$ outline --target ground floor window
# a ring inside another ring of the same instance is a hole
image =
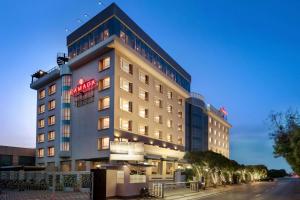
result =
[[[166,165],[166,174],[169,175],[173,175],[174,171],[174,163],[172,162],[167,162]]]
[[[76,163],[76,171],[86,171],[86,162],[82,160],[77,160]]]
[[[61,171],[66,172],[72,171],[71,170],[71,161],[61,161]]]
[[[151,164],[153,165],[152,170],[152,174],[155,175],[161,175],[162,173],[162,162],[159,160],[155,160],[154,162],[153,160]]]

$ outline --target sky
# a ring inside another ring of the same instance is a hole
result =
[[[283,111],[289,108],[299,109],[300,100],[300,88],[298,83],[300,79],[300,1],[263,0],[184,0],[102,0],[103,4],[99,5],[97,0],[32,0],[22,1],[0,0],[0,7],[0,70],[2,81],[0,85],[0,120],[1,124],[0,135],[0,145],[7,145],[31,147],[35,147],[35,130],[36,92],[29,87],[31,79],[30,75],[39,69],[48,70],[56,65],[56,52],[66,52],[66,36],[71,32],[66,32],[66,28],[72,31],[80,26],[79,19],[84,22],[102,10],[111,3],[115,2],[147,33],[187,71],[192,75],[192,90],[205,96],[206,101],[218,107],[224,106],[229,112],[228,118],[233,127],[230,134],[230,158],[244,164],[264,164],[271,168],[282,168],[291,170],[283,159],[273,157],[272,141],[269,137],[267,118],[271,111]],[[89,17],[83,17],[87,13]]]

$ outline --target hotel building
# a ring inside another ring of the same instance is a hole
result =
[[[206,151],[210,150],[214,152],[219,153],[228,158],[230,154],[229,143],[229,131],[231,127],[227,120],[227,113],[224,108],[218,109],[209,104],[205,103],[204,97],[199,94],[195,93],[191,93],[191,97],[186,100],[186,130],[185,134],[186,138],[186,151]]]
[[[151,165],[146,172],[150,179],[172,180],[174,171],[181,166],[185,148],[185,100],[190,97],[190,90],[191,76],[178,64],[114,3],[70,34],[67,38],[68,56],[58,55],[58,67],[46,72],[41,70],[32,75],[31,88],[37,91],[37,122],[36,165],[46,166],[48,170],[69,171],[81,171],[122,162],[134,163],[141,162]]]

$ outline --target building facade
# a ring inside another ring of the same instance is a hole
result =
[[[35,149],[31,148],[12,147],[10,146],[0,146],[0,167],[15,166],[34,166],[35,164]]]
[[[227,114],[224,108],[218,109],[209,104],[206,104],[203,97],[200,95],[195,93],[191,93],[191,97],[186,100],[186,134],[185,132],[186,140],[186,151],[206,151],[210,150],[214,152],[219,153],[228,158],[230,154],[229,141],[229,131],[231,127],[227,120]]]
[[[32,75],[31,88],[37,90],[37,124],[36,165],[45,166],[50,170],[68,171],[79,170],[85,170],[123,161],[134,163],[141,162],[152,165],[146,169],[150,179],[173,179],[173,172],[180,167],[185,148],[185,101],[189,97],[191,76],[164,51],[115,4],[112,4],[67,37],[68,57],[64,55],[58,55],[58,67],[46,72],[41,70]],[[142,154],[142,158],[137,154]]]

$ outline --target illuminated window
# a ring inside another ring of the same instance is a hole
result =
[[[214,129],[214,135],[218,134],[217,133],[216,129],[215,131]]]
[[[107,29],[103,31],[103,40],[107,39],[109,36],[109,30]]]
[[[156,83],[155,82],[155,87],[157,92],[162,93],[163,93],[163,88],[162,84]]]
[[[214,121],[214,126],[217,126],[217,121],[216,120],[212,120]]]
[[[99,117],[98,124],[98,130],[107,129],[109,128],[109,124],[110,120],[109,117],[101,117],[100,119]]]
[[[106,97],[99,99],[98,104],[98,110],[101,110],[106,109],[110,107],[110,97]]]
[[[211,137],[209,137],[209,143],[213,142],[212,141]]]
[[[216,145],[217,144],[217,140],[215,138],[214,140],[214,144]]]
[[[38,114],[44,113],[45,111],[45,104],[42,104],[38,106]]]
[[[170,105],[167,106],[167,111],[168,113],[172,113],[173,107]]]
[[[173,175],[174,171],[174,163],[172,162],[167,162],[166,165],[166,174],[169,175]]]
[[[173,93],[170,91],[167,92],[167,97],[168,99],[172,99],[173,97]]]
[[[141,88],[139,88],[139,98],[143,100],[148,101],[149,97],[149,93],[145,90]]]
[[[212,123],[212,119],[213,118],[209,117],[209,123]]]
[[[162,173],[162,162],[159,160],[153,160],[151,164],[152,164],[151,170],[152,168],[152,174],[155,175],[161,175]]]
[[[158,123],[162,124],[163,123],[162,116],[163,115],[156,115],[154,116],[154,120],[157,124]]]
[[[144,107],[140,106],[139,109],[139,116],[144,118],[148,118],[148,109],[147,109]]]
[[[178,104],[181,105],[183,104],[183,99],[179,98],[178,100]]]
[[[120,88],[127,92],[132,93],[133,91],[133,84],[127,80],[123,78],[120,78]]]
[[[70,120],[71,117],[70,108],[63,108],[62,111],[62,119],[65,120]]]
[[[182,131],[183,129],[183,128],[182,124],[178,124],[178,131]]]
[[[179,145],[183,145],[183,141],[182,137],[178,137],[178,143]]]
[[[70,125],[63,125],[62,127],[62,131],[63,137],[70,137]]]
[[[139,125],[139,134],[146,135],[148,135],[148,126],[143,125]]]
[[[52,110],[55,109],[56,105],[56,101],[54,100],[52,100],[48,102],[48,110]]]
[[[71,75],[64,75],[62,78],[63,86],[71,86]]]
[[[41,143],[45,141],[45,135],[46,134],[42,133],[38,135],[37,139],[38,143]]]
[[[167,126],[168,128],[172,128],[173,124],[172,120],[167,120]]]
[[[55,155],[55,151],[54,147],[48,147],[48,156],[51,157]]]
[[[55,116],[53,115],[51,116],[49,116],[48,119],[48,125],[51,126],[49,125],[54,125],[55,123]]]
[[[37,154],[38,152],[38,156],[39,158],[44,157],[44,149],[43,148],[39,148]]]
[[[69,151],[70,149],[70,143],[68,142],[62,142],[61,145],[61,150],[64,151]]]
[[[105,58],[99,61],[98,66],[99,71],[102,71],[109,68],[110,66],[110,57],[106,57],[108,58]]]
[[[213,128],[209,127],[209,133],[212,133],[212,129]]]
[[[45,98],[46,93],[45,90],[46,89],[43,89],[39,91],[39,96],[38,94],[39,99],[41,99]]]
[[[154,137],[160,139],[162,139],[162,131],[158,130],[157,129],[154,133]]]
[[[168,142],[172,142],[172,135],[170,134],[167,135],[167,140]]]
[[[45,126],[45,120],[44,119],[40,119],[39,121],[38,119],[38,128],[44,128]]]
[[[120,62],[121,69],[125,72],[129,74],[133,74],[133,65],[129,63],[129,62],[122,58],[121,59],[121,64]]]
[[[147,84],[149,84],[149,76],[145,73],[141,71],[139,73],[139,80],[144,83]]]
[[[182,111],[178,111],[178,117],[181,118],[182,118],[183,114]]]
[[[63,90],[62,93],[63,99],[63,103],[70,103],[70,98],[71,100],[70,95],[70,91]]]
[[[155,106],[161,108],[163,107],[163,104],[162,100],[157,97],[155,97],[154,100]]]
[[[98,150],[102,150],[109,149],[110,138],[108,137],[104,137],[106,138],[99,138],[98,140],[98,144],[97,147],[98,145]]]
[[[50,141],[55,140],[55,131],[49,131],[48,134],[48,140]]]
[[[98,89],[100,91],[104,90],[110,87],[110,77],[106,77],[106,78],[99,80]]]
[[[56,91],[56,84],[52,84],[54,85],[49,86],[48,93],[50,95],[54,94]]]
[[[123,98],[120,98],[120,109],[124,111],[131,112],[132,112],[132,102]]]
[[[132,121],[130,120],[128,120],[120,118],[120,129],[127,131],[132,131]]]

